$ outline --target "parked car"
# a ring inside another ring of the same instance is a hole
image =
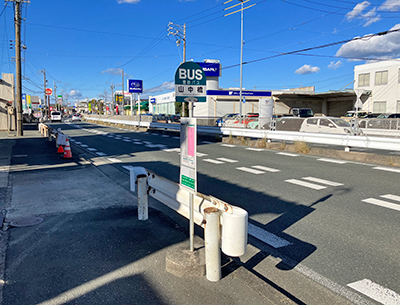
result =
[[[387,118],[400,118],[400,113],[391,113],[393,114],[385,113],[387,114],[382,114],[377,117],[378,119]]]
[[[247,125],[251,122],[258,120],[258,117],[254,116],[242,116],[242,118],[240,118],[240,115],[236,115],[226,120],[223,125],[225,127],[245,128],[247,128]]]
[[[362,131],[351,125],[351,123],[341,118],[331,117],[323,117],[319,118],[315,117],[313,118],[309,118],[304,120],[300,128],[301,133],[302,132],[318,133],[337,134],[358,135],[362,134]]]
[[[157,115],[157,120],[160,120],[165,121],[167,119],[167,115],[162,113],[161,113]]]
[[[61,122],[62,120],[62,116],[61,112],[57,111],[53,111],[51,112],[51,116],[50,118],[51,122],[57,121]]]
[[[291,111],[293,115],[293,116],[298,117],[313,117],[314,115],[312,109],[308,108],[292,108]]]
[[[219,127],[223,126],[224,122],[228,119],[234,116],[236,116],[239,114],[235,113],[230,113],[226,114],[219,118],[215,121],[216,126],[220,126]]]
[[[180,114],[174,114],[176,115],[172,115],[168,117],[166,121],[169,123],[176,122],[180,122]]]
[[[74,121],[81,121],[81,116],[76,114],[72,116],[71,120]]]

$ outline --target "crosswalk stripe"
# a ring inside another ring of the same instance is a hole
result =
[[[375,283],[368,279],[364,279],[347,285],[348,286],[363,294],[380,303],[388,305],[393,305],[400,304],[400,295],[394,291]]]
[[[106,156],[106,154],[102,152],[97,152],[95,153],[99,156]]]
[[[180,152],[180,148],[173,148],[169,149],[163,149],[163,151],[168,152]]]
[[[89,146],[85,144],[81,144],[81,147],[86,148]]]
[[[226,158],[217,158],[217,160],[218,160],[229,163],[234,163],[238,162],[238,160],[234,160]]]
[[[400,196],[393,195],[389,194],[385,195],[381,195],[380,197],[395,201],[399,201],[400,203]]]
[[[272,172],[278,172],[281,170],[276,169],[263,166],[260,165],[256,165],[251,167],[254,168],[265,171]]]
[[[86,148],[90,151],[94,151],[93,152],[98,150],[94,148]]]
[[[372,198],[368,198],[361,201],[379,206],[395,210],[400,211],[400,205],[398,204],[391,203],[383,200]]]
[[[323,186],[307,182],[295,179],[284,180],[286,182],[298,185],[309,188],[317,190],[321,190],[326,188],[327,187]]]
[[[207,141],[202,141],[203,144],[213,144],[213,142]]]
[[[121,160],[114,158],[107,158],[110,162],[114,163],[118,163],[123,162]]]
[[[283,152],[279,152],[276,154],[285,156],[296,157],[300,155],[296,154],[295,154]]]
[[[203,161],[215,164],[223,164],[224,162],[212,159],[203,159]]]
[[[203,157],[208,155],[208,154],[197,152],[197,157]]]
[[[325,158],[321,158],[316,160],[320,161],[327,162],[338,164],[345,164],[348,162],[343,160],[338,160]]]
[[[318,178],[312,177],[303,177],[302,179],[306,180],[323,184],[331,186],[342,186],[343,184],[341,183],[330,181]]]
[[[266,172],[258,170],[250,168],[244,167],[237,167],[236,169],[246,172],[254,174],[263,174]]]

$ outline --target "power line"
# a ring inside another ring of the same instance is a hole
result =
[[[344,40],[327,44],[314,47],[307,48],[288,52],[281,53],[267,57],[262,58],[245,62],[242,63],[244,64],[249,64],[261,61],[278,57],[286,55],[295,55],[295,54],[304,52],[317,49],[320,49],[340,44],[343,44],[351,41],[362,40],[368,40],[373,37],[377,36],[381,36],[400,31],[400,29],[393,29],[395,30],[391,30],[377,33],[373,34],[366,35],[362,37],[358,37],[351,39]],[[227,69],[239,66],[241,64],[236,64],[223,68]]]

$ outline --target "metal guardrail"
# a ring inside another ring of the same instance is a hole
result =
[[[333,145],[345,147],[347,149],[352,147],[361,148],[365,148],[383,150],[400,151],[400,139],[396,138],[372,136],[367,135],[363,136],[356,136],[333,134],[311,133],[287,131],[281,131],[249,129],[218,127],[198,126],[198,133],[213,135],[238,136],[270,140],[287,141],[303,141],[309,143]],[[87,120],[92,120],[120,124],[124,124],[132,126],[138,126],[157,129],[171,130],[180,131],[180,124],[173,124],[150,122],[145,122],[131,121],[102,118],[96,118],[86,117]]]
[[[194,222],[205,229],[206,276],[209,281],[218,281],[221,277],[221,266],[220,249],[224,253],[229,256],[237,257],[245,254],[247,249],[248,221],[248,213],[244,209],[233,206],[214,197],[196,193],[193,201],[194,211]],[[147,196],[149,195],[177,212],[188,219],[190,218],[189,203],[190,192],[182,188],[179,184],[162,177],[143,167],[130,167],[130,185],[131,191],[136,192],[138,197],[138,220],[148,220],[148,201]]]

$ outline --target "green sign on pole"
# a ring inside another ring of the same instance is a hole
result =
[[[206,102],[206,77],[204,71],[198,63],[190,62],[185,62],[180,65],[176,71],[175,76],[175,94],[177,102]]]

